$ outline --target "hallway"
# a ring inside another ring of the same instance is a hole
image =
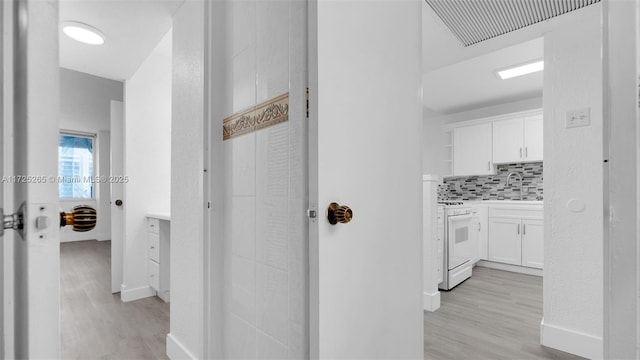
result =
[[[82,241],[60,243],[61,269],[61,359],[167,359],[165,352],[166,335],[169,331],[169,304],[155,297],[124,303],[120,299],[120,294],[110,294],[110,241]]]
[[[473,276],[449,292],[441,291],[441,308],[434,312],[425,312],[424,320],[425,346],[425,359],[453,359],[457,360],[470,359],[511,359],[583,359],[576,356],[539,345],[540,321],[542,314],[542,278],[538,277],[480,267],[474,267]]]

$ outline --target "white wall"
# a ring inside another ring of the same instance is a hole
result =
[[[165,213],[170,212],[171,166],[171,55],[172,38],[170,30],[157,45],[133,76],[125,82],[125,134],[124,173],[130,180],[125,185],[124,208],[125,216],[124,261],[122,295],[123,302],[154,295],[148,284],[148,264],[147,223],[146,214],[150,212]]]
[[[224,328],[221,355],[227,358],[303,358],[308,356],[306,278],[307,255],[306,198],[306,123],[305,119],[306,57],[306,2],[287,0],[283,1],[232,1],[216,2],[214,39],[215,59],[213,70],[218,78],[213,84],[214,113],[212,117],[213,134],[219,133],[223,118],[289,91],[289,113],[287,122],[224,141],[222,163],[224,174],[222,205],[214,199],[214,211],[224,216],[223,252],[224,276],[222,321]]]
[[[167,354],[172,359],[201,359],[213,357],[205,355],[204,326],[204,296],[203,279],[205,254],[202,241],[204,235],[203,222],[205,211],[203,172],[205,167],[203,158],[205,130],[204,103],[204,4],[200,1],[186,1],[173,17],[173,65],[172,69],[173,93],[172,101],[171,200],[171,295],[170,332],[167,338]]]
[[[500,115],[509,113],[529,110],[542,108],[542,98],[539,97],[510,102],[507,102],[493,106],[483,107],[467,111],[443,115],[442,118],[443,123],[448,124],[459,122]]]
[[[441,177],[448,173],[447,167],[444,161],[446,157],[445,145],[447,140],[441,127],[445,124],[442,115],[427,108],[423,108],[423,157],[422,155],[423,174],[430,174],[437,175]]]
[[[96,175],[109,175],[109,140],[110,118],[110,100],[123,101],[123,83],[67,69],[61,68],[60,73],[60,129],[89,133],[97,135],[94,145]],[[95,239],[100,240],[110,240],[109,184],[96,184],[94,190],[95,200],[77,201],[61,201],[62,211],[71,211],[74,206],[84,204],[93,206],[97,209],[98,217],[96,228],[88,232],[80,233],[74,232],[68,227],[61,229],[60,236],[61,242]]]
[[[602,41],[601,4],[591,6],[573,14],[574,22],[545,34],[544,106],[545,216],[544,318],[541,328],[541,343],[545,345],[589,358],[599,358],[603,356],[602,340],[603,332],[603,104]],[[565,113],[569,110],[590,107],[591,126],[565,129]]]

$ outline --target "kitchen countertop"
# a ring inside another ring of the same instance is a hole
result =
[[[148,213],[147,212],[146,217],[150,218],[154,218],[156,219],[170,221],[171,215],[170,217],[170,213],[157,213],[153,212],[155,213]]]

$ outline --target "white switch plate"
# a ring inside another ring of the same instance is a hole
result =
[[[566,112],[566,128],[572,128],[586,126],[590,126],[590,108],[582,108],[584,109],[571,110]]]

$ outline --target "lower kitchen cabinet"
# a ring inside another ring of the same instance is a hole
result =
[[[543,220],[537,220],[530,219],[522,221],[522,265],[524,266],[543,269],[544,260],[544,233]]]
[[[490,230],[489,255],[488,260],[503,263],[515,265],[521,265],[522,243],[520,233],[521,220],[509,218],[491,218],[489,222]]]
[[[490,207],[489,226],[488,260],[493,262],[542,269],[544,262],[544,238],[542,210],[530,209],[525,206],[510,208],[506,206]]]

